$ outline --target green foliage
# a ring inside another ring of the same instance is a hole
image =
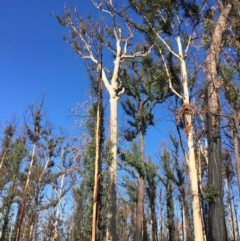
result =
[[[240,72],[236,71],[236,69],[226,66],[221,66],[220,72],[221,74],[222,80],[224,84],[224,88],[225,92],[224,91],[225,97],[228,102],[233,108],[235,110],[236,110],[240,109],[240,86],[238,85],[237,84],[237,80],[235,81],[234,82],[235,76],[240,74]]]
[[[149,197],[150,202],[155,202],[156,192],[157,185],[159,181],[159,177],[157,173],[158,167],[152,160],[149,156],[149,158],[147,162],[145,162],[145,173],[146,187],[147,193]]]
[[[146,176],[145,175],[145,167],[141,160],[139,147],[136,141],[133,141],[132,144],[131,150],[123,153],[119,153],[121,158],[123,162],[118,164],[123,168],[127,171],[127,172],[131,174],[131,176],[136,178],[137,176],[138,175],[142,177]],[[137,172],[137,175],[134,173]],[[133,171],[132,169],[133,167]]]
[[[97,106],[96,101],[89,109],[88,111],[89,117],[86,121],[86,126],[88,131],[89,137],[88,142],[87,140],[87,145],[84,152],[85,154],[83,157],[82,164],[83,162],[83,167],[80,171],[81,177],[82,175],[84,179],[85,180],[80,183],[79,191],[81,194],[85,204],[84,205],[83,218],[84,222],[82,224],[81,229],[82,235],[87,237],[90,238],[92,229],[91,227],[92,223],[93,201],[94,178],[95,162],[96,145],[95,140],[95,134],[96,120],[95,122]]]
[[[2,147],[1,148],[2,150],[1,157],[3,156],[3,152],[7,151],[9,148],[14,134],[16,130],[16,128],[13,124],[9,124],[4,130],[4,135],[2,143]]]
[[[7,165],[15,172],[19,171],[19,166],[22,161],[25,156],[26,158],[27,153],[28,153],[26,149],[26,139],[24,138],[18,138],[12,145],[10,153],[10,158],[11,162]]]
[[[203,190],[204,198],[210,205],[215,203],[215,200],[218,195],[219,195],[218,192],[218,191],[215,185],[213,184],[209,185],[206,185]]]
[[[120,102],[125,112],[130,118],[128,121],[130,128],[125,131],[125,137],[128,141],[132,141],[140,132],[145,136],[147,129],[150,125],[154,125],[154,121],[153,110],[156,104],[164,102],[169,95],[168,87],[165,82],[161,78],[159,75],[155,81],[154,80],[157,66],[149,56],[144,57],[139,61],[133,61],[127,64],[120,76],[122,80],[124,89],[127,96],[124,101]]]
[[[125,175],[126,176],[123,176],[122,184],[121,184],[126,190],[126,194],[128,195],[129,199],[129,206],[135,206],[136,204],[138,199],[137,196],[138,191],[137,186],[137,184],[134,178],[133,180],[133,177],[130,177]]]

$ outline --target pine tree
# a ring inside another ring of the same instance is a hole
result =
[[[167,218],[168,236],[168,240],[171,241],[175,241],[176,239],[176,226],[174,216],[174,210],[173,191],[173,179],[174,179],[171,165],[170,164],[170,154],[165,148],[162,155],[161,154],[161,159],[163,163],[163,170],[165,173],[165,178],[161,178],[161,180],[163,183],[165,187],[166,191],[166,200]]]
[[[141,165],[144,165],[145,159],[144,152],[145,146],[144,141],[144,137],[146,134],[148,126],[154,125],[153,117],[152,113],[156,104],[161,103],[168,97],[169,93],[167,85],[159,79],[152,81],[152,77],[156,67],[150,57],[144,57],[139,61],[134,61],[130,62],[122,72],[121,78],[124,79],[123,85],[125,89],[126,95],[125,101],[121,102],[124,111],[131,119],[127,121],[130,126],[125,132],[125,137],[127,141],[131,141],[138,136],[140,144]],[[138,194],[136,214],[136,223],[135,236],[134,240],[142,240],[143,230],[143,220],[144,186],[144,172],[140,168],[139,172],[138,185]],[[136,163],[135,165],[140,165]]]
[[[18,181],[20,177],[20,166],[22,163],[24,157],[26,157],[27,151],[26,153],[25,138],[21,137],[19,137],[12,143],[11,143],[7,157],[7,163],[5,163],[5,170],[8,174],[7,179],[9,183],[10,184],[8,190],[7,195],[6,197],[2,199],[3,204],[1,208],[1,212],[3,216],[2,232],[0,240],[2,241],[6,240],[9,235],[8,233],[10,229],[9,225],[9,221],[11,218],[11,210],[12,206],[15,202],[16,197],[18,196],[18,192],[17,188],[18,184]]]
[[[145,169],[146,177],[145,175],[146,187],[146,191],[150,206],[151,216],[151,236],[152,241],[157,241],[158,239],[158,230],[156,212],[156,207],[157,187],[159,180],[159,178],[157,172],[157,165],[155,165],[150,157],[149,156],[149,160],[145,163]]]

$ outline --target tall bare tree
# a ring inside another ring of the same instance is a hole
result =
[[[195,241],[202,241],[204,240],[202,219],[201,216],[200,196],[198,184],[198,177],[194,146],[194,136],[193,121],[195,108],[193,103],[191,103],[190,92],[190,73],[193,68],[193,61],[189,62],[188,60],[189,50],[194,50],[194,42],[198,37],[198,31],[197,31],[201,18],[201,8],[204,4],[204,2],[188,1],[146,1],[130,0],[131,5],[142,18],[146,26],[135,23],[135,27],[141,31],[145,32],[149,40],[154,43],[158,53],[159,61],[164,68],[165,80],[168,84],[170,89],[175,96],[181,100],[181,104],[180,108],[176,113],[177,125],[181,121],[187,142],[187,153],[185,156],[188,166],[191,185],[192,204],[195,239]],[[162,75],[161,71],[158,75]]]
[[[140,56],[145,56],[150,52],[151,48],[147,49],[143,48],[140,51],[131,46],[134,35],[132,25],[124,20],[126,9],[123,5],[122,9],[115,6],[112,0],[102,0],[99,2],[93,0],[91,1],[98,11],[101,17],[98,22],[91,18],[90,16],[85,19],[79,16],[76,7],[73,8],[73,14],[69,9],[65,9],[65,16],[63,17],[57,16],[59,23],[70,29],[70,35],[63,38],[69,43],[85,62],[86,66],[91,69],[92,68],[102,72],[102,80],[109,95],[110,107],[110,133],[111,151],[113,159],[110,168],[111,181],[110,208],[109,217],[110,219],[109,240],[117,240],[116,221],[116,178],[117,156],[117,140],[118,136],[117,115],[117,106],[120,95],[125,92],[120,79],[118,78],[122,62],[128,59],[134,59]],[[113,65],[108,66],[107,58],[109,58],[109,54],[104,54],[107,49],[110,53],[114,55],[113,61]],[[101,60],[101,56],[98,51],[94,51],[101,45],[103,50],[103,60]],[[116,12],[121,13],[119,16]]]

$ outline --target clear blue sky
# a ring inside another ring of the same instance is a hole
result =
[[[55,124],[60,125],[64,125],[69,124],[69,109],[74,107],[77,102],[81,102],[87,98],[85,94],[88,88],[88,83],[85,70],[80,59],[62,39],[62,34],[67,30],[58,24],[56,18],[50,15],[50,12],[57,14],[63,13],[64,5],[71,6],[72,1],[54,0],[20,0],[5,0],[0,2],[0,107],[0,121],[3,125],[8,118],[13,114],[21,115],[23,109],[42,95],[46,90],[46,96],[45,107]],[[80,1],[79,11],[86,13],[90,11],[92,6],[90,1]]]
[[[7,120],[14,114],[21,116],[24,108],[41,96],[46,92],[45,107],[54,125],[68,127],[73,127],[74,118],[69,118],[70,114],[70,109],[75,107],[77,102],[81,103],[87,99],[88,83],[85,69],[80,57],[75,54],[71,48],[62,39],[62,35],[68,30],[58,24],[56,18],[50,15],[51,11],[55,14],[62,14],[64,11],[64,6],[78,3],[78,9],[81,14],[86,15],[94,10],[90,0],[73,1],[53,0],[2,0],[0,3],[0,106],[0,124],[5,125]],[[146,143],[146,150],[156,153],[160,142],[164,139],[168,138],[168,129],[164,123],[160,122],[158,128],[160,132],[155,128],[151,128],[148,132]],[[122,114],[119,114],[119,119],[122,119]]]

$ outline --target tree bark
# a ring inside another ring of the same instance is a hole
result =
[[[234,148],[235,158],[237,170],[238,182],[238,187],[240,191],[240,168],[239,151],[239,133],[238,131],[240,112],[236,113],[234,113],[233,118],[234,125],[233,130],[233,140]]]
[[[16,236],[15,241],[19,241],[20,240],[21,232],[21,228],[24,216],[25,203],[27,195],[28,185],[29,185],[30,177],[32,172],[32,168],[35,155],[36,147],[36,143],[33,144],[33,149],[30,163],[28,168],[28,172],[27,177],[24,188],[22,199],[20,207],[20,212],[19,219],[17,225]]]
[[[228,213],[230,221],[230,226],[229,224],[231,234],[230,237],[231,240],[236,240],[235,233],[235,226],[234,221],[233,208],[231,195],[229,185],[229,181],[227,177],[225,177],[226,192],[227,196],[227,203]]]
[[[11,208],[11,205],[14,199],[14,197],[13,193],[15,189],[16,181],[16,177],[14,174],[13,182],[10,189],[8,196],[9,196],[8,199],[6,207],[6,211],[4,216],[3,219],[3,223],[1,232],[2,232],[1,236],[0,241],[5,241],[6,239],[8,228],[9,220],[9,216]]]
[[[139,184],[138,185],[138,196],[137,203],[136,216],[136,220],[135,237],[135,241],[139,241],[143,239],[143,212],[144,194],[144,178],[141,174],[138,179]],[[142,132],[141,129],[139,134],[140,142],[140,147],[141,163],[144,164],[144,137]]]
[[[198,175],[195,154],[194,147],[193,134],[192,113],[189,98],[189,94],[187,78],[187,72],[186,63],[183,55],[181,42],[180,37],[175,38],[177,41],[180,60],[181,72],[182,77],[183,93],[182,99],[183,103],[181,112],[183,113],[184,123],[184,130],[187,138],[188,154],[187,160],[188,164],[190,180],[190,184],[192,197],[192,201],[193,217],[194,227],[195,241],[204,241],[203,230],[202,220],[201,215],[201,210],[199,196]]]
[[[118,131],[117,122],[117,107],[118,97],[114,94],[116,94],[114,90],[112,90],[112,91],[114,95],[113,96],[110,92],[110,137],[111,153],[112,157],[110,169],[110,191],[111,193],[109,206],[110,204],[110,220],[109,239],[112,241],[117,240],[116,221],[116,200],[117,202],[116,195],[116,178],[117,158],[117,135]]]
[[[222,178],[222,163],[221,144],[220,121],[220,110],[219,95],[218,93],[220,85],[218,81],[217,74],[217,69],[218,59],[220,51],[222,40],[222,35],[226,27],[227,20],[233,4],[229,3],[224,6],[222,2],[219,0],[218,1],[220,9],[220,15],[216,24],[212,37],[212,39],[208,55],[205,62],[205,68],[207,76],[207,92],[208,110],[207,114],[208,128],[208,161],[209,159],[208,168],[208,186],[214,188],[215,192],[214,200],[209,204],[208,235],[208,241],[226,241],[227,239],[224,210],[223,201]]]
[[[96,240],[97,232],[97,226],[98,220],[97,215],[98,205],[99,185],[100,185],[99,180],[99,168],[101,145],[101,133],[100,135],[101,129],[101,107],[102,97],[101,90],[101,86],[99,86],[98,101],[96,119],[96,124],[95,143],[96,147],[95,148],[95,163],[94,182],[93,202],[93,208],[92,227],[92,241],[94,241]]]

